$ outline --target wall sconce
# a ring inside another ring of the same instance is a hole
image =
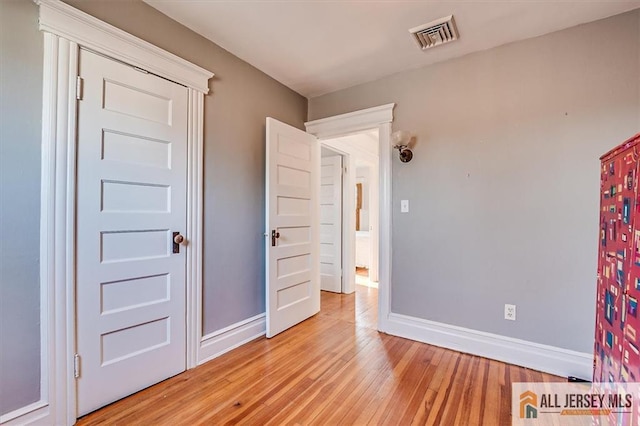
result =
[[[406,163],[412,160],[413,154],[409,148],[409,144],[413,137],[411,133],[403,130],[399,130],[392,133],[391,140],[393,148],[399,150],[399,157],[401,162]]]

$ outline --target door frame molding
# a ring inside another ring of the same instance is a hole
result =
[[[391,308],[390,304],[391,284],[391,259],[392,254],[391,241],[392,195],[391,175],[392,169],[392,156],[391,137],[394,103],[384,105],[311,121],[305,123],[306,131],[316,136],[319,140],[343,136],[377,128],[379,135],[379,257],[378,321],[378,331],[387,332]]]
[[[209,81],[213,73],[57,0],[34,0],[39,7],[39,26],[44,38],[41,180],[40,245],[40,295],[41,367],[40,400],[0,417],[1,424],[23,424],[42,423],[71,425],[75,423],[77,410],[73,355],[75,351],[75,238],[77,102],[76,97],[76,78],[78,74],[79,49],[84,48],[140,68],[187,87],[188,91],[187,156],[187,210],[186,283],[187,369],[197,366],[202,336],[202,232],[203,210],[203,141],[204,95],[209,92]]]

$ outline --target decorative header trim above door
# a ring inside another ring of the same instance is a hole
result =
[[[307,132],[313,134],[319,138],[325,138],[341,136],[347,134],[375,128],[384,123],[391,123],[393,120],[393,110],[396,103],[392,103],[383,105],[334,116],[316,120],[305,122]]]
[[[145,70],[206,94],[209,92],[208,81],[215,74],[177,56],[140,39],[58,0],[34,0],[40,7],[40,15],[39,26],[41,31],[52,33],[87,48]]]

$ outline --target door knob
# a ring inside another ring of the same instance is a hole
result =
[[[180,245],[186,245],[186,240],[183,235],[182,235],[178,232],[173,232],[173,253],[176,254],[180,253]]]
[[[280,233],[275,230],[272,230],[271,237],[272,246],[276,247],[276,240],[280,237]]]

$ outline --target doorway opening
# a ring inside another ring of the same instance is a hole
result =
[[[354,299],[354,308],[355,324],[377,329],[379,262],[379,171],[380,164],[379,152],[379,132],[377,128],[335,138],[321,140],[320,244],[321,280],[321,288],[323,292],[323,302],[333,296],[324,293],[331,292],[345,295],[344,299]],[[340,164],[339,173],[335,172]]]

